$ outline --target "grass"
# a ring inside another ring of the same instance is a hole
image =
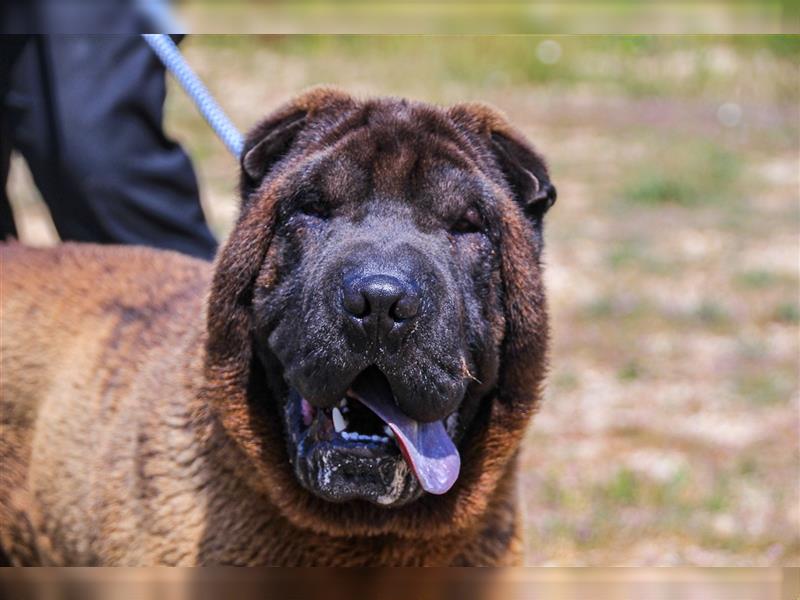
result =
[[[759,69],[763,52],[768,53],[770,62],[789,69],[796,41],[788,37],[760,45],[760,54],[754,51],[756,44],[733,37],[720,37],[711,42],[705,37],[635,36],[451,36],[298,35],[294,36],[262,36],[246,39],[229,36],[204,36],[204,43],[212,48],[233,49],[244,55],[262,50],[277,53],[290,59],[302,58],[311,78],[328,80],[337,73],[329,68],[337,62],[356,66],[361,77],[372,82],[406,84],[432,91],[448,83],[473,92],[483,92],[497,88],[553,86],[568,89],[592,87],[605,93],[620,94],[635,98],[696,97],[711,96],[722,102],[728,99],[732,85],[761,94],[775,94],[788,104],[796,100],[800,94],[788,82]],[[559,46],[560,52],[555,62],[546,62],[537,49],[546,40]],[[725,66],[738,61],[747,72],[747,79],[743,80],[740,73]]]
[[[653,309],[645,301],[633,295],[617,294],[612,294],[599,297],[590,301],[582,310],[584,317],[591,320],[598,319],[634,319],[650,312]]]
[[[531,544],[536,545],[546,540],[555,546],[574,548],[575,555],[585,557],[609,547],[616,548],[618,554],[611,564],[620,564],[619,554],[646,538],[683,537],[700,541],[711,551],[729,552],[762,551],[770,546],[770,542],[754,541],[739,526],[730,533],[715,531],[714,518],[720,516],[734,523],[738,522],[731,512],[736,510],[737,496],[734,482],[743,477],[751,479],[753,471],[739,472],[727,471],[717,476],[707,485],[701,485],[698,475],[688,467],[681,469],[666,481],[657,481],[622,466],[610,472],[607,478],[586,488],[565,487],[558,473],[550,473],[542,484],[543,505],[551,510],[543,521],[543,530],[533,535]],[[582,517],[571,520],[563,518],[565,511],[577,511]]]
[[[784,372],[768,372],[742,373],[737,379],[736,388],[737,394],[747,402],[756,405],[772,406],[787,403],[796,385],[795,378]]]
[[[762,290],[776,285],[784,281],[778,274],[762,269],[757,269],[736,273],[734,283],[740,287],[753,290]]]
[[[702,323],[714,327],[726,325],[730,322],[730,317],[727,311],[722,305],[710,300],[704,300],[695,311],[695,317]]]
[[[782,302],[775,308],[774,315],[775,320],[783,323],[792,324],[800,323],[800,309],[798,306],[797,302]]]
[[[646,241],[636,239],[627,239],[610,243],[610,249],[607,255],[607,262],[611,269],[615,271],[638,270],[655,275],[668,275],[674,273],[679,267],[675,260],[670,260],[657,254]]]
[[[640,482],[636,475],[629,470],[625,469],[620,469],[612,480],[605,486],[601,488],[599,492],[602,497],[607,498],[615,504],[627,505],[628,506],[636,504],[640,498]]]
[[[630,360],[618,371],[618,378],[622,381],[633,381],[639,379],[643,374],[643,369],[637,360]]]
[[[733,206],[740,202],[742,190],[738,180],[742,162],[737,154],[714,145],[694,142],[693,144],[677,144],[660,148],[645,168],[633,173],[622,185],[621,197],[630,203],[649,208],[656,208],[663,205],[671,205],[690,208],[696,208],[726,202]]]
[[[550,380],[550,384],[556,389],[567,392],[576,390],[579,386],[579,377],[574,373],[567,371],[559,371],[561,372],[554,373]]]

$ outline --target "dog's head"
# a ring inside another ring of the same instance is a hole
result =
[[[241,160],[242,211],[236,227],[219,255],[209,304],[207,374],[212,401],[223,428],[248,457],[247,475],[294,523],[331,534],[435,532],[443,523],[447,530],[464,525],[485,506],[500,477],[508,469],[541,389],[547,340],[546,312],[540,267],[542,217],[556,197],[543,161],[497,112],[483,105],[458,105],[448,109],[397,99],[358,100],[332,89],[314,89],[279,109],[249,134]]]

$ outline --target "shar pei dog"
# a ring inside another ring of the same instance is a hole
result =
[[[557,197],[543,160],[499,112],[483,104],[461,104],[446,108],[395,98],[359,99],[332,88],[314,88],[279,108],[248,134],[241,160],[241,214],[213,265],[170,252],[143,248],[69,244],[45,250],[9,243],[2,246],[2,436],[0,440],[0,544],[5,561],[21,565],[504,565],[523,560],[516,467],[522,438],[542,392],[548,344],[548,326],[541,260],[543,216]]]

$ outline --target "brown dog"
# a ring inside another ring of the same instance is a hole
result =
[[[518,562],[522,545],[516,494],[516,459],[523,433],[540,395],[547,349],[547,318],[540,263],[542,217],[556,197],[543,161],[495,110],[482,105],[457,105],[448,109],[396,99],[357,100],[334,89],[314,89],[279,109],[249,134],[242,160],[242,214],[213,266],[172,253],[139,248],[65,244],[54,250],[32,250],[15,244],[2,246],[2,438],[0,442],[0,547],[14,564],[491,565]]]

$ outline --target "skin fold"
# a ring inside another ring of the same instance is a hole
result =
[[[240,217],[213,265],[171,252],[141,248],[69,244],[46,250],[0,244],[0,425],[0,551],[4,560],[17,565],[340,565],[510,565],[522,561],[522,534],[517,495],[517,458],[524,433],[541,396],[548,346],[547,308],[542,281],[542,219],[556,197],[544,162],[495,109],[474,103],[444,108],[392,98],[360,100],[334,89],[317,88],[300,95],[270,115],[248,135],[242,161]],[[425,422],[458,412],[461,424],[456,439],[463,467],[453,489],[438,497],[412,487],[392,506],[379,506],[366,495],[334,503],[297,475],[301,456],[287,439],[285,412],[290,389],[299,389],[316,406],[331,405],[354,376],[371,363],[387,373],[401,410]],[[342,274],[353,268],[387,269],[387,263],[423,297],[413,315],[420,325],[369,349],[336,305]]]

